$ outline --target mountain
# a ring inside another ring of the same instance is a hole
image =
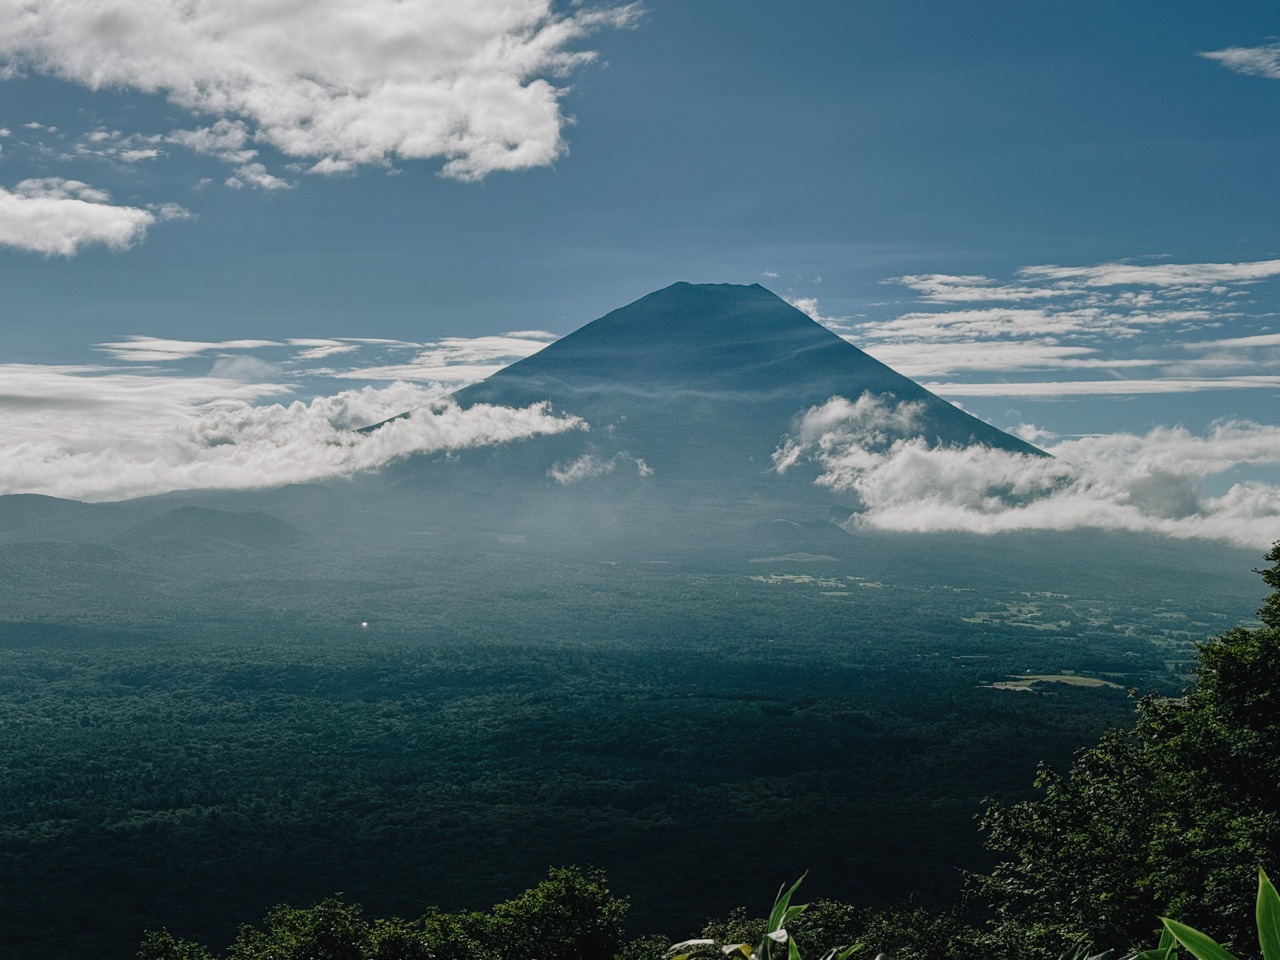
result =
[[[681,282],[655,292],[586,325],[542,350],[453,395],[463,407],[481,403],[518,406],[549,400],[555,409],[580,416],[590,424],[589,440],[604,455],[626,454],[643,460],[656,477],[714,479],[757,475],[769,471],[772,456],[801,413],[838,395],[853,400],[868,392],[922,405],[921,432],[930,442],[960,445],[981,444],[1018,453],[1037,454],[1037,449],[956,408],[873,358],[759,285],[695,284]]]

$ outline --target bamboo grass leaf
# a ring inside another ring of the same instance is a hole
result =
[[[1260,869],[1256,914],[1259,943],[1264,960],[1280,960],[1280,896],[1264,871]]]
[[[1164,918],[1160,918],[1174,938],[1199,960],[1237,960],[1234,956],[1210,937],[1186,925]]]

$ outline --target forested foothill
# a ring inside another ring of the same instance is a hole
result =
[[[453,956],[391,946],[462,925],[476,956],[520,957],[493,906],[534,896],[550,865],[581,865],[557,879],[607,888],[630,909],[607,914],[628,957],[695,934],[713,917],[769,904],[779,882],[809,872],[805,891],[821,900],[805,923],[919,933],[913,950],[957,950],[987,902],[1000,908],[985,942],[1051,949],[1079,934],[1110,944],[1155,930],[1154,921],[1085,917],[1049,907],[1093,868],[1082,858],[1074,875],[1041,875],[1050,839],[1031,828],[1053,803],[1097,804],[1114,786],[1067,773],[1076,752],[1116,727],[1168,731],[1186,715],[1174,707],[1195,658],[1194,642],[1247,621],[1257,599],[1247,552],[1116,535],[892,536],[785,518],[677,539],[668,528],[550,535],[536,518],[517,524],[500,502],[461,539],[445,511],[362,532],[358,510],[345,531],[316,533],[307,512],[349,493],[309,488],[261,495],[262,516],[228,517],[215,497],[190,502],[167,498],[96,507],[0,497],[0,712],[0,928],[13,958],[133,958],[147,929],[151,950],[204,950],[241,960],[276,956],[239,927],[305,926],[317,904],[357,925],[360,956]],[[1275,838],[1250,808],[1242,786],[1213,824],[1215,912],[1243,902],[1235,885],[1257,862],[1233,855]],[[1197,897],[1194,870],[1156,881],[1120,856],[1135,826],[1092,891],[1114,881],[1133,909],[1153,910],[1174,887]],[[1182,828],[1209,800],[1165,825],[1150,870],[1197,839]],[[1166,757],[1129,732],[1103,740],[1139,753],[1148,778]],[[1096,846],[1082,819],[1057,871]],[[961,900],[966,872],[992,878],[977,900]],[[1172,792],[1201,767],[1163,773]],[[1210,750],[1218,742],[1195,730],[1181,738]],[[1136,825],[1155,816],[1130,800]],[[1030,786],[1041,763],[1048,791]]]

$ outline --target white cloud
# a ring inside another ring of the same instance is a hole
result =
[[[941,312],[910,312],[889,320],[866,322],[855,327],[858,335],[874,339],[936,341],[1010,338],[1084,336],[1133,337],[1155,327],[1204,323],[1215,315],[1204,309],[1182,309],[1125,311],[1098,307],[1078,307],[1061,309],[985,307]]]
[[[257,156],[257,150],[250,148],[248,126],[242,121],[223,118],[211,125],[191,130],[175,130],[167,136],[167,140],[198,153],[213,156],[228,163],[243,164],[250,162]]]
[[[165,377],[107,372],[95,368],[0,365],[0,493],[36,493],[86,500],[124,499],[178,489],[250,488],[349,476],[412,454],[496,444],[586,427],[578,418],[553,416],[544,404],[518,409],[478,405],[465,411],[417,385],[400,383],[285,404],[260,402],[289,392],[282,386],[214,377]],[[352,429],[408,411],[412,414],[364,435]]]
[[[1227,68],[1242,74],[1280,80],[1280,42],[1253,47],[1231,47],[1220,50],[1199,52],[1199,56],[1215,61]]]
[[[237,167],[234,175],[225,180],[225,185],[234,189],[238,189],[247,185],[270,191],[286,189],[291,189],[296,184],[269,173],[261,162],[253,162]]]
[[[926,384],[951,396],[1030,396],[1157,393],[1270,386],[1280,338],[1270,333],[1205,340],[1206,332],[1246,323],[1255,330],[1273,328],[1275,317],[1252,304],[1269,302],[1261,296],[1249,297],[1253,285],[1280,280],[1280,260],[1225,263],[1108,263],[1079,266],[1036,265],[1018,268],[1012,283],[981,275],[921,274],[893,278],[933,306],[874,319],[844,320],[822,317],[813,298],[792,301],[849,341],[900,372],[915,378],[954,376],[956,382]],[[959,383],[983,372],[1032,373],[1027,383]],[[1035,382],[1046,371],[1081,371],[1096,371],[1096,379]]]
[[[1204,341],[1194,342],[1183,345],[1184,349],[1195,350],[1213,350],[1217,349],[1242,350],[1248,350],[1262,348],[1280,347],[1280,334],[1262,334],[1242,337],[1227,338],[1210,341]]]
[[[238,356],[220,357],[214,361],[209,374],[211,378],[233,380],[248,383],[269,383],[278,382],[281,378],[281,372],[278,366],[253,356],[239,355]]]
[[[196,219],[196,215],[179,204],[170,202],[155,204],[149,204],[148,208],[162,221],[178,220],[189,220]]]
[[[360,350],[360,344],[333,339],[290,339],[288,345],[305,348],[297,352],[296,359],[303,361],[321,359],[331,356],[351,353]]]
[[[937,394],[950,397],[1039,396],[1088,396],[1164,394],[1246,389],[1280,389],[1280,376],[1267,374],[1229,376],[1214,378],[1182,378],[1166,377],[1146,379],[1122,379],[1067,381],[992,382],[984,383],[952,382],[930,382],[921,385]]]
[[[938,302],[1011,301],[1048,298],[1062,295],[1062,291],[1049,287],[1035,287],[1000,284],[993,279],[978,275],[925,274],[900,276],[892,281],[903,285],[917,293],[925,300]]]
[[[538,330],[517,330],[504,333],[503,337],[521,339],[551,341],[559,338],[557,335],[548,331]]]
[[[1228,263],[1151,264],[1108,263],[1079,267],[1065,267],[1053,265],[1023,267],[1017,272],[1020,277],[1039,280],[1072,281],[1090,287],[1105,287],[1125,285],[1203,289],[1226,283],[1249,283],[1280,276],[1280,260]]]
[[[148,228],[157,221],[156,215],[144,209],[110,204],[109,194],[78,181],[55,178],[23,180],[11,192],[0,186],[0,244],[47,255],[74,256],[84,245],[101,244],[116,250],[125,249],[144,237]]]
[[[158,135],[126,134],[119,130],[108,130],[99,128],[90,132],[75,143],[73,149],[76,156],[101,158],[131,164],[158,158],[162,153],[159,147],[164,138]]]
[[[877,360],[914,379],[967,371],[1020,371],[1066,369],[1125,369],[1158,366],[1165,362],[1154,358],[1115,359],[1098,355],[1098,350],[1092,347],[1060,345],[1042,340],[943,343],[864,344],[863,349]],[[846,337],[852,342],[856,342],[856,337]]]
[[[808,316],[814,321],[835,329],[842,329],[848,322],[843,318],[832,317],[824,315],[821,311],[818,299],[813,297],[797,297],[793,298],[787,297],[786,302]]]
[[[563,153],[560,79],[595,56],[573,48],[591,30],[634,23],[640,9],[634,5],[601,9],[578,4],[558,13],[550,0],[201,0],[161,0],[141,6],[132,0],[0,0],[0,56],[11,69],[45,73],[95,89],[112,87],[164,94],[178,107],[246,127],[246,137],[294,157],[317,159],[316,169],[330,172],[354,165],[442,157],[444,175],[471,181],[493,172],[547,165]],[[224,152],[232,154],[249,148],[231,143]]]
[[[835,449],[848,449],[869,452],[881,450],[901,436],[914,434],[920,427],[925,405],[922,401],[898,403],[890,394],[879,396],[866,391],[855,402],[837,396],[805,412],[794,432],[774,454],[774,463],[779,472],[783,472],[805,456],[816,451],[821,456],[825,456]]]
[[[1280,534],[1280,486],[1259,482],[1237,483],[1217,498],[1204,493],[1204,481],[1244,465],[1280,465],[1280,427],[1241,421],[1217,423],[1202,437],[1181,428],[1158,428],[1145,435],[1117,434],[1068,440],[1046,447],[1052,458],[1016,454],[985,447],[933,447],[910,433],[911,406],[867,394],[854,403],[838,397],[805,413],[794,436],[786,438],[774,459],[780,472],[806,459],[820,466],[819,483],[858,498],[861,508],[851,522],[882,529],[923,532],[951,530],[984,533],[1037,529],[1064,530],[1085,527],[1157,533],[1173,537],[1217,539],[1248,547],[1266,546]],[[902,424],[904,430],[883,432],[883,424]]]
[[[641,479],[652,476],[653,470],[643,459],[632,456],[624,450],[608,458],[601,457],[593,453],[588,453],[567,464],[559,463],[552,466],[546,475],[562,485],[567,485],[612,474],[622,465],[632,465]]]
[[[204,342],[170,339],[131,334],[122,341],[96,344],[98,349],[117,359],[135,362],[150,363],[174,362],[198,356],[229,351],[238,351],[281,346],[278,341],[247,339]]]
[[[449,382],[457,384],[473,382],[492,375],[511,363],[535,353],[547,346],[547,339],[554,336],[543,331],[517,331],[505,335],[470,338],[453,337],[426,344],[424,349],[409,362],[335,372],[335,376],[350,379],[375,380],[408,380],[422,382]]]

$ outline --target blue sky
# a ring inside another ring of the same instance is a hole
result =
[[[265,2],[245,0],[158,3],[144,18],[129,0],[0,0],[0,395],[0,420],[34,422],[55,436],[75,411],[171,391],[174,409],[206,413],[211,404],[272,404],[408,382],[434,396],[672,281],[764,283],[864,348],[996,425],[1041,439],[1183,427],[1200,438],[1223,418],[1278,423],[1280,248],[1280,12],[1270,3],[892,2],[888,3],[644,0],[640,5],[491,0]],[[1209,488],[1273,465],[1280,450],[1218,475]],[[3,490],[25,490],[31,476],[17,470]],[[69,426],[62,454],[79,449]]]

